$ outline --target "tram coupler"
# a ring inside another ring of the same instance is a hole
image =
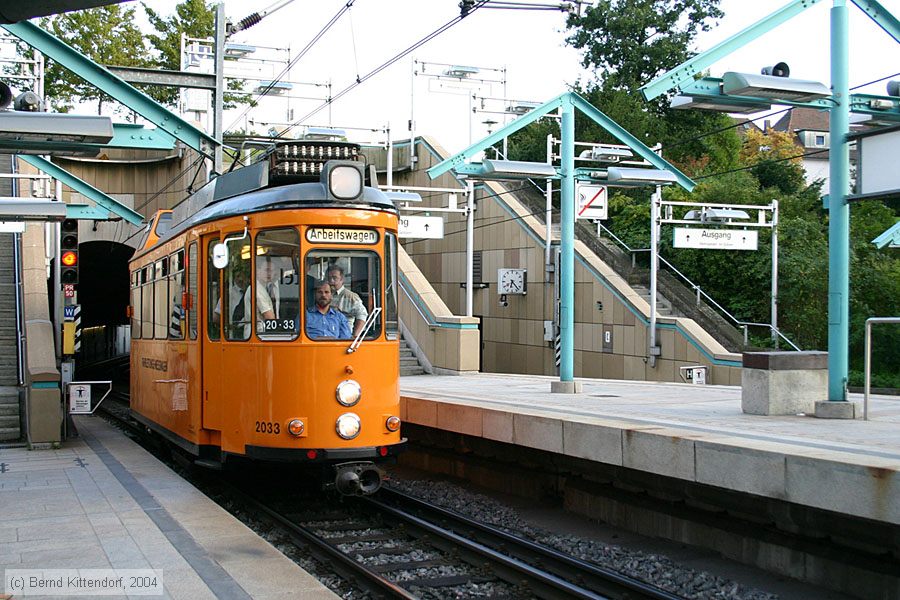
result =
[[[370,495],[378,491],[382,485],[383,473],[373,462],[357,462],[355,463],[343,463],[334,466],[336,473],[334,481],[335,488],[343,495],[354,496],[361,496]]]

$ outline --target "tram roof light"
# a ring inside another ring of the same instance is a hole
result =
[[[632,168],[620,167],[610,167],[607,171],[607,178],[610,183],[639,183],[651,185],[653,184],[660,185],[676,183],[677,179],[676,174],[670,171],[655,169]]]
[[[684,216],[684,220],[694,220],[702,223],[709,222],[730,222],[736,220],[749,220],[750,216],[746,211],[738,209],[724,208],[702,208],[688,211]]]
[[[672,99],[671,108],[676,109],[690,109],[713,110],[723,112],[738,114],[750,114],[771,109],[771,103],[739,103],[731,101],[726,97],[708,98],[704,98],[678,95]]]
[[[808,102],[819,99],[830,97],[831,93],[829,88],[820,82],[788,78],[769,75],[728,72],[723,74],[722,88],[723,94],[730,95],[769,98],[774,101],[783,100],[798,102]]]
[[[454,65],[444,70],[443,75],[462,79],[480,73],[479,67],[459,65]]]
[[[556,170],[551,164],[522,161],[513,161],[484,159],[482,163],[483,167],[483,171],[479,178],[488,179],[523,179],[533,177],[544,178],[555,177],[557,174]]]
[[[607,145],[599,145],[582,151],[579,155],[579,159],[612,162],[616,162],[622,159],[633,158],[634,154],[632,150],[623,147]]]

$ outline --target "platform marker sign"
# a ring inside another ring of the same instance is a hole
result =
[[[75,298],[75,288],[74,284],[63,284],[64,298]]]
[[[91,386],[88,384],[73,384],[69,386],[69,414],[91,414]]]
[[[590,184],[576,183],[576,197],[577,205],[576,218],[585,219],[593,219],[606,220],[608,216],[608,191],[607,187],[594,184]]]
[[[758,232],[754,230],[721,229],[675,228],[673,234],[673,247],[678,248],[732,250],[758,250]]]
[[[444,221],[442,217],[419,216],[401,216],[399,220],[399,229],[398,234],[400,238],[415,238],[442,239],[444,236]]]

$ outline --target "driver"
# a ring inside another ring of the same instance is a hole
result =
[[[314,284],[315,304],[306,310],[306,333],[309,338],[320,338],[324,337],[338,339],[351,339],[351,334],[347,320],[342,313],[331,307],[332,297],[332,291],[329,282],[324,280],[319,280]]]

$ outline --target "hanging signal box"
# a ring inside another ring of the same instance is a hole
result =
[[[287,142],[279,142],[276,146],[275,151],[270,155],[269,182],[279,184],[298,182],[318,181],[326,162],[333,160],[358,160],[360,153],[360,148],[358,144],[347,142],[298,140]]]

